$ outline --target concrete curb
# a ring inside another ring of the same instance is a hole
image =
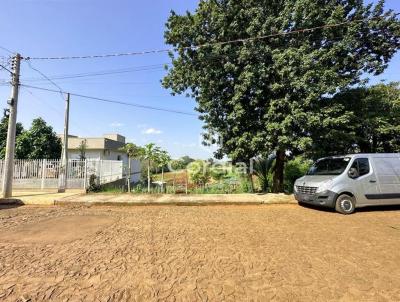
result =
[[[229,206],[241,206],[246,205],[250,206],[259,205],[296,204],[293,202],[262,202],[258,201],[250,202],[216,202],[212,201],[208,202],[203,201],[195,202],[197,201],[167,202],[159,202],[155,201],[143,202],[144,201],[136,202],[79,202],[75,202],[59,200],[55,200],[53,205],[62,206],[123,206],[121,207],[130,206]]]
[[[83,194],[81,195],[71,196],[63,198],[56,198],[53,205],[68,206],[141,206],[207,206],[230,205],[252,205],[275,204],[293,204],[297,203],[293,197],[280,195],[269,195],[268,197],[263,195],[253,195],[249,194],[245,195],[238,194],[234,195],[219,194],[209,195],[157,195],[149,196],[144,194],[140,195],[116,194],[111,194],[87,195]]]

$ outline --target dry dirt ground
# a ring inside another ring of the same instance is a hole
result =
[[[201,207],[160,206],[148,207],[43,207],[25,206],[17,208],[0,208],[0,300],[13,301],[240,301],[400,301],[400,209],[362,211],[350,216],[344,216],[331,212],[291,205],[265,205],[261,206],[223,206]]]

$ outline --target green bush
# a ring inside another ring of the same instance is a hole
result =
[[[196,160],[188,165],[187,170],[188,168],[188,173],[190,178],[195,184],[200,185],[206,185],[210,178],[210,170],[207,163],[205,161],[201,160]]]
[[[87,188],[87,192],[99,192],[101,190],[101,186],[98,183],[98,178],[95,174],[91,174],[89,178],[89,187]]]
[[[240,182],[240,184],[238,188],[237,189],[237,193],[252,193],[252,186],[250,182],[247,178],[243,178]]]
[[[287,162],[285,166],[284,177],[284,184],[285,192],[289,193],[293,193],[293,188],[295,180],[305,175],[310,168],[312,164],[312,161],[301,156],[299,156]]]
[[[220,164],[215,164],[210,167],[210,172],[211,176],[213,179],[218,181],[223,179],[227,174],[227,169],[224,165]]]

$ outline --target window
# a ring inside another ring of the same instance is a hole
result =
[[[339,175],[343,173],[348,165],[350,158],[346,157],[335,157],[333,158],[328,158],[322,159],[316,162],[307,173],[309,175]]]
[[[117,158],[118,161],[122,160],[121,159],[121,155],[118,155]]]
[[[368,174],[370,171],[369,160],[366,158],[357,158],[353,163],[351,168],[355,168],[357,170],[358,174],[358,176],[362,176]]]

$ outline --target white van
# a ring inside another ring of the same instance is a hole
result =
[[[378,205],[391,205],[400,204],[400,153],[394,154],[358,154],[323,158],[316,161],[306,175],[296,180],[294,186],[294,193],[296,200],[300,203],[304,203],[335,208],[339,212],[343,214],[350,214],[354,212],[355,208]]]

